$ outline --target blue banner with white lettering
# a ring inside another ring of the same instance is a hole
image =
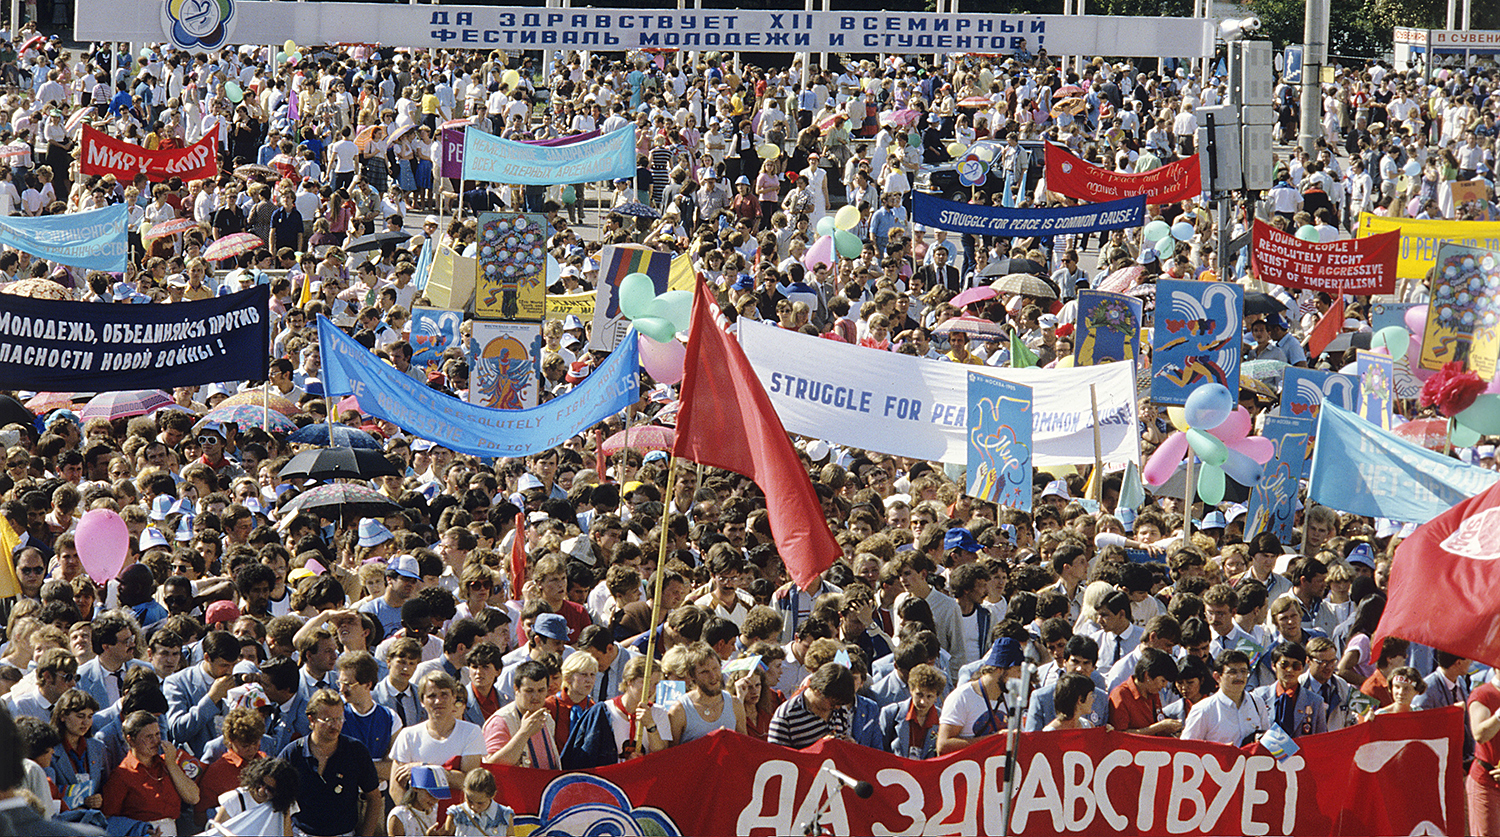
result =
[[[1500,472],[1479,468],[1426,449],[1398,437],[1329,402],[1324,402],[1319,413],[1308,490],[1311,499],[1338,510],[1369,517],[1381,517],[1400,522],[1424,523],[1458,503],[1491,487],[1500,477]]]
[[[1171,280],[1158,280],[1157,286],[1152,358],[1151,399],[1159,405],[1183,405],[1189,392],[1204,382],[1219,383],[1235,393],[1239,390],[1239,369],[1243,315],[1244,288],[1236,283]]]
[[[500,410],[473,405],[442,393],[398,371],[321,316],[318,325],[325,389],[331,396],[356,395],[364,412],[394,423],[407,432],[460,453],[482,456],[521,456],[548,450],[584,429],[636,402],[639,396],[638,342],[633,337],[624,341],[575,389],[538,407],[521,410]]]
[[[967,494],[980,500],[1029,512],[1032,504],[1032,412],[1033,394],[1032,387],[970,371],[967,376],[968,421]]]
[[[951,201],[923,192],[914,192],[913,216],[916,223],[958,233],[997,236],[1049,236],[1141,227],[1145,222],[1146,196],[1136,196],[1115,201],[1066,207],[1017,208],[985,206]]]
[[[1247,517],[1244,529],[1244,538],[1247,542],[1262,532],[1270,531],[1283,543],[1294,543],[1295,504],[1314,422],[1309,418],[1292,418],[1270,415],[1265,418],[1261,435],[1275,443],[1275,455],[1265,464],[1261,479],[1250,490],[1247,502]]]
[[[35,256],[69,266],[89,270],[124,272],[128,262],[127,221],[128,207],[124,204],[116,204],[105,208],[76,213],[32,217],[20,216],[0,217],[0,243]]]
[[[269,359],[268,303],[270,286],[260,286],[241,292],[201,301],[167,305],[112,304],[43,300],[5,294],[0,305],[0,380],[5,388],[23,390],[107,392],[116,390],[157,389],[231,381],[264,380]]]
[[[632,124],[594,139],[562,146],[542,146],[503,139],[471,126],[464,130],[463,179],[517,185],[552,185],[635,178],[636,172],[636,127]]]

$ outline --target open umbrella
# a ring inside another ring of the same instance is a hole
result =
[[[21,424],[29,427],[35,425],[36,417],[22,403],[11,395],[0,393],[0,426],[11,424]]]
[[[1276,390],[1268,381],[1252,377],[1242,376],[1240,380],[1240,388],[1242,393],[1247,391],[1252,393],[1262,401],[1275,402],[1280,400]]]
[[[986,96],[970,96],[959,100],[957,104],[959,108],[976,109],[987,108],[993,104],[992,100]]]
[[[1013,273],[1027,273],[1040,276],[1046,275],[1046,270],[1044,266],[1030,259],[1008,257],[989,262],[980,275],[986,277],[998,277]]]
[[[401,230],[388,230],[358,237],[350,242],[344,251],[351,253],[378,250],[388,244],[393,248],[398,244],[412,238],[411,234]]]
[[[29,278],[14,282],[0,289],[0,293],[8,294],[36,299],[58,301],[69,301],[73,299],[72,292],[66,287],[50,279],[44,278]]]
[[[268,166],[257,164],[245,164],[235,168],[232,173],[238,177],[247,180],[254,177],[271,178],[275,178],[279,175],[275,170]]]
[[[231,234],[215,240],[204,249],[202,256],[209,261],[219,261],[235,257],[254,250],[264,245],[263,239],[251,233],[242,232]]]
[[[1054,115],[1062,114],[1064,113],[1075,116],[1084,112],[1087,108],[1087,104],[1083,99],[1075,97],[1068,97],[1054,102],[1051,112]]]
[[[987,300],[993,299],[998,295],[996,289],[990,286],[978,286],[962,291],[951,299],[950,303],[956,307],[961,308],[971,304]]]
[[[303,451],[293,456],[280,472],[280,476],[285,479],[303,478],[320,479],[367,479],[384,475],[402,476],[403,472],[390,462],[381,451],[361,448],[334,447]]]
[[[382,127],[381,125],[370,125],[361,129],[355,136],[353,141],[361,153],[366,153],[371,142],[373,141],[376,130]]]
[[[296,496],[283,508],[282,513],[287,516],[300,512],[330,512],[332,516],[348,516],[370,517],[381,516],[400,509],[400,505],[370,487],[354,483],[334,483],[312,487]]]
[[[1449,420],[1441,418],[1412,420],[1391,429],[1394,434],[1422,447],[1436,451],[1443,451],[1448,446]]]
[[[246,405],[259,408],[266,406],[266,397],[264,391],[260,389],[253,389],[240,392],[232,395],[217,405],[216,410],[227,406]],[[269,398],[269,409],[288,418],[293,418],[301,411],[295,403],[281,395],[272,392]]]
[[[405,137],[409,133],[415,130],[417,124],[410,122],[400,124],[392,131],[388,139],[389,142],[394,143]]]
[[[1260,292],[1246,292],[1244,299],[1244,315],[1281,313],[1286,310],[1286,303],[1268,294]]]
[[[221,403],[207,413],[195,426],[195,433],[205,422],[234,422],[240,429],[263,428],[273,433],[292,433],[298,428],[288,416],[274,410],[265,410],[262,406],[243,403],[231,405]]]
[[[653,208],[638,201],[630,201],[613,207],[609,211],[616,214],[633,217],[653,219],[661,217],[661,213]]]
[[[605,440],[602,445],[603,452],[607,455],[613,455],[628,448],[638,450],[671,450],[675,437],[675,429],[656,425],[646,425],[631,428],[616,433]]]
[[[162,237],[187,231],[198,227],[197,222],[191,218],[177,218],[158,223],[151,226],[143,237],[144,241],[151,241]]]
[[[946,335],[955,332],[962,332],[972,336],[999,337],[1003,338],[1008,336],[1008,331],[1005,325],[981,318],[966,315],[945,320],[932,330],[934,335]]]
[[[1077,85],[1067,84],[1057,88],[1053,93],[1054,99],[1069,97],[1079,97],[1084,96],[1086,91]]]
[[[65,124],[65,129],[70,134],[78,130],[91,115],[97,114],[97,109],[91,106],[81,107],[70,116]]]
[[[38,415],[43,415],[57,409],[70,408],[73,402],[75,393],[69,392],[39,392],[25,402],[25,407]]]
[[[1049,284],[1036,275],[1028,273],[1012,273],[1003,276],[991,283],[990,287],[1001,293],[1009,293],[1048,299],[1055,299],[1058,295],[1056,290]]]
[[[909,127],[915,124],[919,119],[921,115],[918,110],[910,108],[904,108],[895,111],[890,114],[887,121],[894,125],[901,127]]]
[[[1123,293],[1136,286],[1144,272],[1144,268],[1138,264],[1134,264],[1119,269],[1113,272],[1100,282],[1098,290],[1116,293]]]
[[[381,443],[368,433],[342,424],[334,424],[332,427],[333,445],[374,449],[383,449]],[[318,422],[300,428],[288,437],[289,442],[315,445],[325,447],[330,446],[329,435],[329,425],[323,422]]]
[[[114,419],[148,414],[171,404],[172,400],[168,394],[160,390],[128,390],[102,393],[93,397],[84,407],[80,413],[81,419],[85,421],[96,418]]]

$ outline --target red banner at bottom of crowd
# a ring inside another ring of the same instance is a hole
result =
[[[1379,716],[1351,728],[1299,739],[1300,751],[1280,762],[1259,745],[1241,747],[1092,730],[1022,734],[1010,833],[1020,835],[1067,833],[1138,835],[1388,835],[1464,833],[1461,708]],[[501,802],[517,810],[516,835],[640,834],[765,836],[799,834],[825,800],[830,803],[822,825],[836,835],[973,835],[1002,833],[1005,750],[1002,734],[940,759],[915,761],[840,741],[824,741],[798,752],[726,732],[659,753],[593,771],[568,773],[493,765]],[[848,793],[824,767],[833,767],[875,788],[869,800]]]

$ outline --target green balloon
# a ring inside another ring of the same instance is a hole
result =
[[[1390,356],[1398,360],[1405,357],[1410,341],[1410,332],[1402,326],[1388,326],[1377,331],[1372,341],[1372,348],[1382,346],[1386,347]]]
[[[632,325],[642,334],[659,343],[666,343],[673,339],[677,330],[670,321],[659,317],[643,317],[632,320]]]
[[[1224,442],[1211,434],[1197,429],[1193,428],[1186,431],[1187,440],[1194,453],[1207,465],[1218,468],[1222,466],[1227,459],[1228,449]]]
[[[1162,220],[1156,220],[1147,224],[1144,228],[1143,233],[1146,240],[1153,242],[1157,241],[1169,235],[1171,231],[1171,226]]]
[[[1500,395],[1487,393],[1479,395],[1471,406],[1458,414],[1456,421],[1459,426],[1481,434],[1500,434]],[[1471,446],[1467,444],[1459,445],[1455,433],[1454,444],[1461,446]]]
[[[625,275],[618,288],[620,311],[632,321],[653,315],[651,305],[656,296],[655,284],[647,274],[637,272]]]
[[[675,331],[687,331],[690,326],[693,303],[693,293],[685,290],[669,291],[655,298],[652,304],[652,316],[666,320],[671,323]]]
[[[816,231],[819,236],[831,235],[835,228],[835,221],[833,216],[826,216],[819,220],[816,226]]]
[[[1296,231],[1295,237],[1301,240],[1315,243],[1321,241],[1316,227],[1312,225],[1304,225]]]
[[[1222,469],[1213,465],[1204,464],[1199,472],[1197,490],[1198,497],[1208,505],[1216,505],[1222,501],[1225,490],[1225,475]]]
[[[1479,443],[1481,436],[1480,432],[1460,423],[1455,423],[1450,426],[1449,440],[1456,447],[1472,447]]]
[[[833,234],[835,249],[840,257],[852,259],[858,257],[862,251],[863,245],[859,238],[851,232],[836,228]]]

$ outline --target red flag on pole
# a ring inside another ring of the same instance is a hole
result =
[[[1374,649],[1385,636],[1399,637],[1500,667],[1500,605],[1496,605],[1492,591],[1500,588],[1500,496],[1500,483],[1462,502],[1423,525],[1398,546],[1388,586],[1389,597],[1371,645]]]
[[[1312,330],[1308,339],[1308,351],[1309,359],[1316,359],[1327,345],[1340,333],[1345,317],[1344,301],[1342,293],[1335,293],[1333,305]]]
[[[697,282],[673,454],[686,459],[734,471],[752,479],[765,494],[774,541],[789,573],[798,585],[806,589],[818,575],[831,566],[840,551],[828,528],[818,496],[763,387],[738,343],[717,323],[719,313],[701,280]]]
[[[525,512],[516,514],[513,540],[510,557],[511,567],[511,598],[518,601],[522,599],[522,589],[524,585],[526,573],[525,524]]]

